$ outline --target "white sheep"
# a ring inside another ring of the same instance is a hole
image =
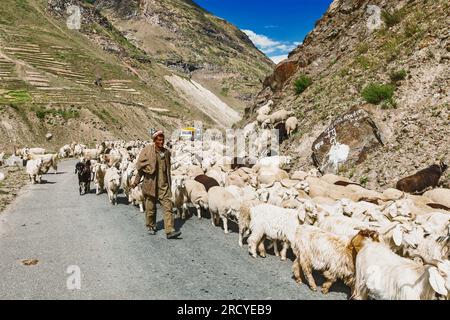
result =
[[[70,145],[67,144],[59,149],[59,153],[58,154],[60,158],[66,158],[70,157],[73,153],[72,149],[71,149]]]
[[[282,109],[272,113],[270,116],[269,115],[271,124],[275,125],[275,124],[279,122],[283,122],[287,120],[288,118],[289,117],[294,115],[294,112],[292,111],[288,111],[284,109]]]
[[[441,188],[437,188],[426,192],[424,196],[430,199],[434,202],[438,204],[442,205],[448,208],[450,208],[450,189]]]
[[[257,125],[258,125],[257,121],[255,121],[248,124],[244,127],[242,132],[244,137],[246,138],[251,134],[256,133],[257,129]]]
[[[143,194],[142,187],[141,185],[138,185],[129,192],[128,200],[131,204],[136,205],[138,205],[140,209],[140,212],[144,213],[144,205],[145,199]]]
[[[306,208],[302,207],[296,210],[283,208],[268,204],[261,204],[250,209],[250,226],[251,234],[248,240],[249,248],[249,252],[255,259],[257,256],[257,248],[261,248],[261,243],[266,236],[274,241],[275,249],[277,254],[276,241],[277,240],[283,241],[283,248],[281,252],[281,259],[282,261],[286,260],[286,253],[290,242],[294,240],[296,227],[305,221],[306,217]],[[260,252],[261,257],[265,257],[265,252]]]
[[[296,228],[295,239],[292,243],[292,246],[296,259],[293,266],[294,277],[299,284],[302,283],[301,274],[302,271],[310,287],[314,291],[318,290],[312,274],[312,270],[322,271],[326,281],[322,287],[322,292],[326,294],[337,279],[342,279],[346,285],[353,290],[355,269],[354,264],[354,246],[361,242],[363,237],[376,237],[375,233],[362,231],[355,237],[351,238],[344,236],[339,236],[316,227],[307,225],[301,225]]]
[[[360,230],[369,229],[373,229],[378,226],[370,223],[357,220],[344,216],[334,215],[336,216],[329,216],[322,219],[318,219],[316,226],[323,230],[340,236],[353,237],[357,235]]]
[[[260,125],[267,121],[268,119],[270,122],[270,117],[269,115],[261,114],[259,115],[258,115],[256,120],[259,125]]]
[[[200,219],[202,218],[201,209],[208,210],[208,194],[204,185],[194,180],[185,180],[185,186],[188,202],[193,205],[196,209],[198,218]]]
[[[207,171],[206,175],[216,180],[221,186],[225,186],[227,174],[220,168],[218,167],[214,167]]]
[[[271,111],[271,108],[274,103],[272,100],[269,100],[266,104],[260,107],[256,112],[259,115],[269,115]]]
[[[272,156],[270,157],[266,157],[259,159],[253,169],[257,172],[262,168],[282,168],[283,166],[287,166],[291,164],[292,160],[292,157],[288,156]]]
[[[208,192],[208,200],[209,210],[211,214],[211,218],[213,226],[217,225],[219,219],[222,219],[225,234],[229,234],[228,225],[228,219],[233,219],[237,222],[239,217],[240,201],[234,197],[232,193],[228,192],[225,188],[216,186],[211,188]]]
[[[132,183],[134,179],[137,174],[136,165],[136,163],[125,160],[121,165],[122,170],[121,168],[122,173],[121,178],[121,187],[126,197],[129,197],[132,188],[131,187]],[[104,168],[106,167],[101,167]]]
[[[257,177],[257,183],[259,186],[268,187],[272,186],[273,184],[277,182],[281,182],[282,180],[289,179],[289,174],[285,171],[281,169],[274,167],[263,167],[259,169]]]
[[[29,153],[23,158],[27,160],[32,160],[41,159],[42,163],[41,172],[45,174],[46,173],[48,172],[50,168],[53,168],[55,175],[57,172],[57,163],[58,155],[56,154],[43,154],[45,155],[39,154]]]
[[[286,131],[289,137],[290,137],[297,128],[298,124],[298,119],[295,117],[289,117],[286,121],[285,125]]]
[[[450,285],[450,261],[431,262],[424,265],[415,261],[401,257],[391,251],[389,247],[384,244],[367,240],[362,243],[361,248],[357,248],[355,289],[353,295],[353,299],[366,299],[370,297],[374,299],[395,300],[428,300],[435,299],[435,294],[437,293],[449,299]]]
[[[26,166],[26,172],[29,176],[29,178],[32,183],[32,184],[39,183],[41,182],[42,172],[42,159],[37,159],[33,160],[28,160]]]
[[[114,167],[110,168],[108,168],[105,174],[105,185],[108,196],[108,198],[111,204],[116,205],[117,205],[117,197],[121,183],[121,176],[119,171]]]
[[[84,149],[80,152],[82,152],[82,156],[87,159],[98,159],[100,157],[101,153],[102,152],[98,149]]]
[[[98,195],[105,191],[105,175],[108,168],[106,164],[102,164],[98,163],[92,167],[92,170],[94,174],[94,182],[96,189],[96,195]]]
[[[172,176],[172,199],[174,207],[178,215],[181,219],[185,219],[188,208],[187,209],[188,196],[185,184],[185,180],[186,180],[184,176]]]
[[[298,191],[294,188],[289,188],[283,187],[280,182],[275,182],[272,186],[268,187],[260,188],[257,192],[259,199],[260,200],[267,203],[278,206],[282,206],[283,202],[289,199],[294,199],[299,196]]]

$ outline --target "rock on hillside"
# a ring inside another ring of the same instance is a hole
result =
[[[282,146],[283,151],[297,156],[296,167],[304,168],[313,167],[312,146],[316,140],[336,118],[345,114],[352,108],[371,102],[371,118],[378,128],[384,145],[371,148],[360,161],[351,161],[338,167],[341,173],[373,188],[392,186],[399,177],[411,174],[441,159],[450,163],[450,92],[450,35],[448,27],[448,17],[450,13],[450,2],[442,0],[431,1],[415,0],[388,1],[384,0],[335,0],[300,46],[290,53],[289,58],[279,64],[273,74],[266,78],[263,89],[258,96],[256,104],[246,110],[246,122],[256,118],[256,110],[270,99],[275,102],[274,109],[294,110],[299,120],[299,132]],[[449,176],[445,175],[443,183],[448,184]],[[390,90],[394,90],[393,97],[389,97]],[[380,92],[386,96],[378,98]]]

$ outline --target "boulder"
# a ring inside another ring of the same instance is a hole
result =
[[[288,59],[278,64],[273,73],[264,80],[264,88],[270,87],[273,91],[277,91],[282,89],[284,85],[295,73],[297,71],[298,65],[297,61],[290,60]]]
[[[336,118],[331,124],[315,141],[312,146],[312,159],[317,168],[323,173],[338,173],[340,166],[345,165],[359,164],[365,160],[368,153],[376,148],[383,145],[380,132],[374,121],[372,120],[369,112],[362,108],[352,108],[350,111]]]
[[[0,171],[0,182],[4,180],[5,180],[6,177],[4,173]]]
[[[47,140],[51,140],[53,138],[53,134],[51,133],[47,133],[45,136],[45,137]]]

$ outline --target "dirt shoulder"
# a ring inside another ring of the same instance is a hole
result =
[[[7,206],[13,201],[18,194],[21,189],[28,183],[28,178],[25,171],[25,168],[19,167],[0,167],[0,172],[4,173],[6,177],[4,181],[0,181],[0,214],[4,211]]]

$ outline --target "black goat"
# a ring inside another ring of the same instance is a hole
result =
[[[91,171],[90,161],[88,160],[86,163],[80,162],[77,163],[75,169],[75,173],[78,174],[79,190],[80,195],[83,195],[90,192],[90,188],[91,176],[92,176]]]

